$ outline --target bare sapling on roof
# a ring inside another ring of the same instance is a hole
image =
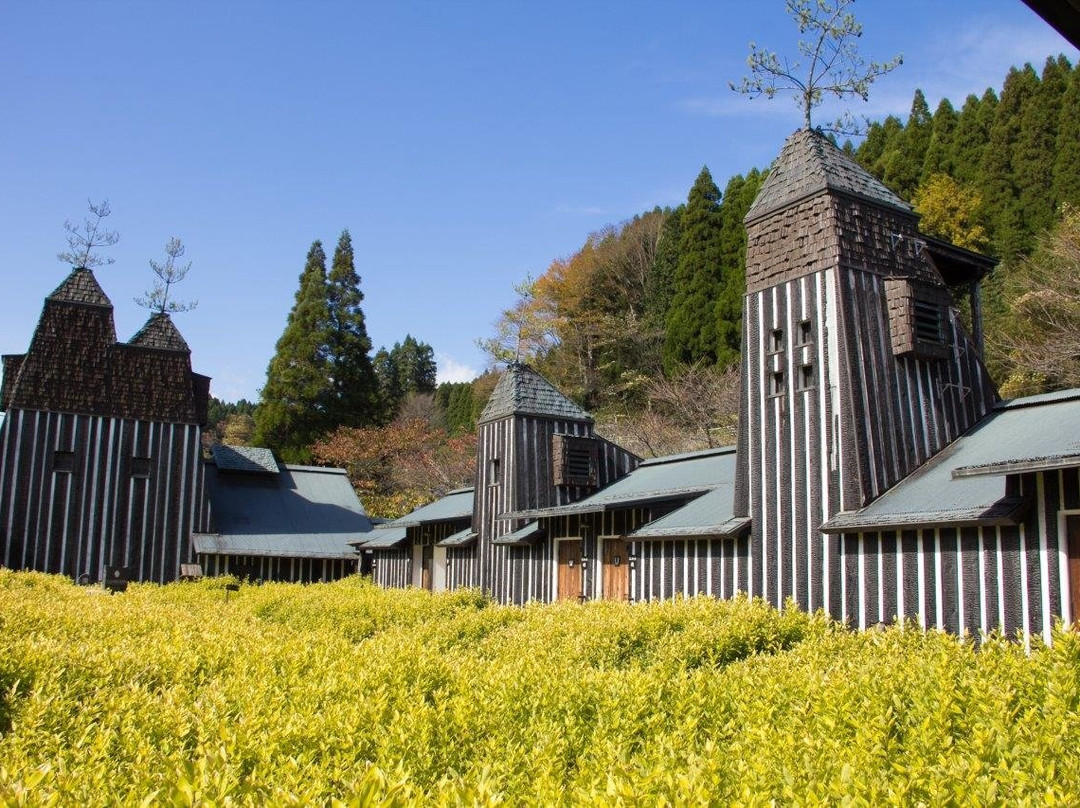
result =
[[[791,58],[751,43],[747,63],[751,72],[738,83],[729,82],[730,89],[754,98],[761,96],[772,98],[778,94],[791,94],[802,111],[806,129],[812,128],[812,112],[828,95],[843,99],[855,97],[867,102],[871,83],[903,64],[901,54],[885,62],[865,61],[858,51],[857,40],[862,34],[862,27],[849,10],[855,0],[786,0],[786,10],[806,38],[797,41],[798,57]],[[861,127],[850,115],[846,114],[823,130],[856,135]]]
[[[179,238],[173,237],[165,245],[166,259],[162,264],[151,259],[149,263],[158,280],[154,283],[154,288],[135,300],[138,305],[160,314],[169,314],[189,311],[197,307],[197,301],[181,302],[169,299],[171,287],[184,279],[191,266],[191,262],[180,264],[176,262],[185,254],[186,249]]]
[[[68,251],[59,253],[57,259],[77,269],[91,269],[98,266],[114,264],[115,259],[98,253],[99,248],[114,246],[119,240],[119,232],[104,227],[103,221],[111,215],[111,209],[108,200],[102,200],[99,204],[87,199],[89,213],[81,225],[74,224],[69,220],[65,220],[64,227],[67,232]]]

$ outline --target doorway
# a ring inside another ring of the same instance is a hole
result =
[[[602,595],[605,600],[613,600],[624,601],[628,600],[629,590],[629,566],[627,562],[627,544],[624,538],[604,538],[603,543],[603,550],[602,563],[603,570],[602,581]]]
[[[583,541],[578,540],[565,540],[558,542],[557,600],[581,601],[583,594],[583,569],[582,562]]]
[[[1068,552],[1068,575],[1070,595],[1070,621],[1075,627],[1080,620],[1080,515],[1066,515],[1065,522]]]

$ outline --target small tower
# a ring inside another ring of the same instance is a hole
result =
[[[526,364],[515,362],[507,367],[478,420],[477,470],[474,505],[473,527],[477,534],[481,585],[502,602],[522,602],[532,599],[550,599],[550,577],[554,568],[554,547],[543,537],[513,547],[492,543],[523,525],[497,518],[502,514],[569,504],[628,473],[636,463],[635,456],[595,435],[593,418]]]
[[[840,614],[840,578],[837,539],[820,533],[820,524],[838,512],[860,508],[912,472],[986,414],[997,397],[975,346],[953,308],[950,286],[975,283],[993,266],[991,260],[919,234],[913,209],[820,134],[802,129],[789,137],[745,219],[748,235],[736,513],[753,517],[751,593],[779,606],[790,596],[804,609]]]
[[[7,415],[0,427],[0,565],[18,569],[34,569],[95,581],[103,578],[105,567],[123,567],[132,579],[164,582],[177,578],[180,564],[192,561],[191,535],[204,518],[200,447],[209,394],[209,378],[191,372],[190,350],[166,314],[155,314],[129,344],[117,343],[111,303],[88,268],[76,268],[47,299],[27,354],[5,356],[0,407]]]

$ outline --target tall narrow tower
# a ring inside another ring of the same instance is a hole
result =
[[[838,512],[860,508],[916,469],[984,415],[997,397],[976,349],[979,340],[970,337],[953,307],[950,287],[969,283],[973,288],[993,264],[986,258],[918,234],[916,215],[908,205],[817,132],[802,129],[789,137],[746,217],[748,236],[736,513],[753,517],[751,592],[779,606],[790,596],[803,608],[842,612],[838,538],[821,534],[819,525]]]

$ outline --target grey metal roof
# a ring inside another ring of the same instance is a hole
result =
[[[478,420],[481,423],[515,414],[537,415],[555,418],[585,421],[593,421],[592,416],[560,392],[550,383],[528,365],[514,362],[507,367],[492,393]]]
[[[364,549],[384,549],[393,547],[405,541],[407,537],[407,528],[403,527],[386,526],[374,528],[358,546]]]
[[[188,345],[167,313],[158,312],[152,315],[140,330],[132,338],[129,342],[130,345],[165,350],[184,352],[191,352]]]
[[[271,450],[267,448],[255,447],[234,446],[223,444],[214,444],[211,448],[211,453],[218,470],[238,472],[277,474],[279,470],[278,465]]]
[[[332,559],[357,559],[357,550],[350,544],[357,536],[353,533],[327,533],[323,534],[257,534],[247,535],[193,534],[193,545],[197,554]]]
[[[446,547],[457,546],[466,546],[472,543],[477,539],[478,535],[470,526],[458,532],[451,535],[436,543],[436,546]]]
[[[540,526],[538,522],[534,521],[512,532],[496,538],[492,540],[492,543],[498,545],[521,545],[528,544],[544,535],[544,531]]]
[[[1047,458],[1080,448],[1080,389],[1006,402],[995,408],[990,415],[880,497],[859,511],[838,514],[821,527],[826,533],[865,528],[916,526],[939,524],[1013,524],[1021,517],[1026,503],[1015,496],[1007,496],[1005,475],[1016,460]]]
[[[736,464],[735,450],[732,446],[652,459],[643,462],[631,473],[586,499],[569,505],[500,514],[499,519],[547,517],[578,513],[585,513],[640,506],[655,502],[692,497],[724,484],[734,484]]]
[[[744,220],[749,222],[828,189],[862,198],[878,204],[910,212],[911,207],[820,133],[809,129],[799,129],[788,138],[762,185]]]
[[[473,488],[454,490],[445,496],[413,511],[395,520],[389,524],[399,527],[412,527],[435,522],[451,521],[471,517],[473,512]]]
[[[284,465],[276,475],[235,474],[221,471],[209,463],[205,469],[211,511],[212,533],[201,535],[197,544],[204,553],[300,557],[355,558],[355,550],[348,544],[361,538],[373,528],[343,470]]]
[[[735,517],[733,512],[734,498],[734,486],[730,483],[724,483],[696,498],[682,507],[644,526],[629,535],[633,539],[662,538],[677,536],[725,536],[739,533],[748,528],[751,520],[747,517]]]

